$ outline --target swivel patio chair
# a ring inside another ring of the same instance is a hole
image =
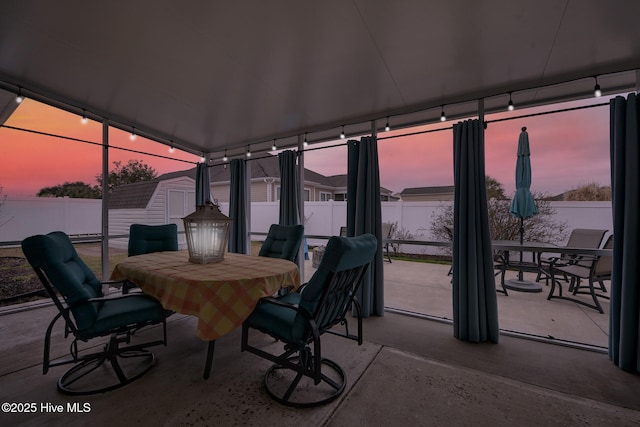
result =
[[[139,224],[130,224],[128,247],[128,256],[133,256],[156,252],[171,251],[179,251],[177,224],[171,224],[151,225]],[[127,281],[122,284],[123,293],[127,293],[131,289],[138,288],[134,283]]]
[[[598,298],[609,299],[606,288],[604,284],[604,280],[610,280],[612,267],[612,257],[609,255],[598,256],[584,255],[579,255],[574,258],[572,264],[562,264],[557,266],[551,265],[551,288],[547,300],[555,299],[553,298],[568,300],[597,310],[602,314],[604,312]],[[590,295],[594,304],[572,297],[579,294],[583,294]],[[602,249],[613,249],[613,235],[610,235]],[[568,291],[572,296],[564,296],[561,280],[569,283]],[[557,286],[558,294],[554,294]],[[562,279],[558,278],[557,275],[561,275]],[[596,290],[596,284],[597,282],[598,290]],[[586,284],[582,283],[586,280]]]
[[[179,251],[177,224],[150,225],[138,224],[131,224],[129,233],[128,252],[128,256],[132,256],[156,252],[167,251]]]
[[[304,225],[299,225],[283,226],[285,225],[272,224],[269,230],[266,238],[262,245],[258,255],[268,257],[286,259],[295,262],[304,234]]]
[[[354,340],[362,345],[362,322],[361,309],[356,295],[365,273],[377,250],[377,240],[372,234],[349,238],[335,236],[330,238],[320,265],[310,280],[298,291],[276,298],[262,298],[253,312],[243,324],[241,350],[250,352],[274,362],[264,376],[263,384],[269,396],[285,405],[299,407],[315,406],[331,402],[345,390],[346,377],[342,368],[335,362],[321,356],[321,335],[327,332]],[[249,344],[249,329],[256,329],[284,343],[284,353],[268,352],[265,348]],[[353,306],[357,319],[357,336],[349,333],[347,314]],[[337,332],[330,329],[337,324],[345,325],[345,332]]]
[[[158,301],[151,297],[140,293],[103,297],[102,284],[78,255],[68,236],[62,232],[53,232],[46,235],[38,235],[27,238],[22,243],[23,252],[59,311],[48,326],[45,336],[43,367],[43,374],[47,374],[51,367],[67,364],[74,364],[58,379],[58,389],[64,393],[74,395],[84,395],[100,393],[121,387],[141,377],[156,363],[156,356],[145,348],[166,343],[166,317],[172,313],[164,310]],[[64,320],[65,339],[70,333],[74,338],[70,347],[71,358],[51,360],[50,355],[51,336],[54,325],[62,316]],[[153,325],[162,325],[164,338],[137,344],[130,344],[133,334],[141,328]],[[107,342],[94,353],[79,349],[78,343],[93,341],[101,337],[109,337]],[[126,347],[119,346],[128,343]]]

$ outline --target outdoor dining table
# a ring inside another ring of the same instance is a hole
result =
[[[501,258],[502,280],[501,284],[504,288],[524,292],[542,292],[542,285],[523,279],[522,274],[524,270],[538,272],[540,266],[536,259],[539,259],[540,255],[545,252],[560,252],[560,247],[552,243],[538,242],[525,242],[506,240],[494,240],[492,243],[492,249],[502,252]],[[509,260],[509,252],[521,252],[519,253],[529,252],[533,254],[532,262],[514,261]],[[504,272],[510,267],[514,267],[518,269],[518,279],[504,280]]]
[[[290,287],[297,288],[300,284],[300,275],[296,264],[287,260],[231,253],[226,253],[223,261],[207,264],[189,263],[187,251],[167,251],[127,257],[116,265],[111,275],[111,280],[127,280],[138,286],[146,293],[158,299],[164,308],[183,314],[196,316],[198,320],[196,332],[197,337],[209,343],[203,378],[209,378],[216,339],[221,337],[239,327],[252,312],[260,298],[273,295],[281,288]]]

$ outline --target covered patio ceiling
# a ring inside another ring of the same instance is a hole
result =
[[[427,1],[414,0],[234,1],[192,0],[184,3],[170,0],[91,2],[81,1],[3,0],[0,10],[0,121],[11,113],[7,107],[19,89],[24,95],[97,120],[107,119],[113,126],[194,152],[241,154],[250,144],[252,151],[269,150],[275,138],[279,147],[295,145],[306,133],[310,142],[336,138],[343,125],[347,135],[370,131],[372,119],[382,129],[387,119],[393,128],[438,120],[443,107],[450,119],[476,113],[477,99],[484,98],[486,111],[505,110],[510,92],[517,107],[592,96],[596,75],[604,94],[635,90],[640,59],[640,34],[637,30],[640,2],[600,0],[495,0],[475,3],[467,0]]]

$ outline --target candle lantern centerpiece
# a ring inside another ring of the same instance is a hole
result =
[[[222,261],[228,244],[228,233],[230,226],[232,220],[221,212],[217,204],[207,200],[204,206],[197,206],[195,211],[183,219],[186,236],[190,262],[202,264],[213,263]]]

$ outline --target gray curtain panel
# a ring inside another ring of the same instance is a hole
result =
[[[292,150],[286,150],[278,154],[280,173],[280,185],[281,189],[280,194],[279,225],[296,225],[300,224],[299,205],[299,189],[297,169],[297,153]]]
[[[204,163],[198,163],[196,169],[196,206],[204,206],[207,201],[211,200],[210,185],[210,179],[208,166]]]
[[[499,335],[498,316],[491,238],[489,230],[484,161],[484,129],[480,120],[470,120],[454,124],[454,222],[453,245],[453,300],[454,336],[462,341],[476,342],[489,341],[497,343]]]
[[[234,253],[248,253],[247,237],[248,223],[248,207],[247,205],[249,197],[246,180],[246,164],[244,159],[233,159],[230,163],[230,194],[229,217],[233,219],[229,233],[229,242],[228,251]]]
[[[376,137],[363,137],[360,142],[353,140],[348,141],[347,211],[347,236],[352,237],[367,233],[373,234],[378,241],[378,249],[357,296],[362,306],[363,317],[368,317],[372,315],[384,316],[384,286],[381,215],[380,186],[377,141]]]
[[[639,173],[640,155],[639,145],[640,141],[639,119],[640,115],[640,100],[636,94],[629,94],[626,100],[619,96],[610,101],[610,146],[613,228],[614,238],[612,274],[610,296],[609,358],[623,370],[635,373],[640,373],[640,317],[639,296],[640,281],[639,252],[640,216],[639,199],[640,177]]]

